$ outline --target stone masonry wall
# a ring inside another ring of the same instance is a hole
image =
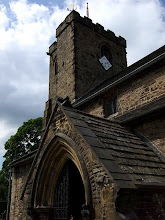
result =
[[[76,63],[76,96],[79,97],[81,96],[91,89],[98,85],[102,81],[115,75],[126,67],[126,53],[124,45],[122,45],[116,40],[118,39],[113,32],[109,31],[106,32],[102,26],[98,24],[94,25],[99,29],[97,31],[93,30],[93,25],[91,20],[86,18],[88,25],[83,24],[79,22],[75,22],[75,41]],[[101,47],[106,44],[109,48],[110,55],[109,60],[113,66],[109,70],[105,70],[101,64],[100,65],[99,59],[102,57],[101,52]],[[111,38],[103,34],[104,32],[110,34]]]
[[[36,162],[36,166],[38,166],[39,162],[43,156],[46,149],[50,147],[49,145],[54,137],[55,133],[56,132],[67,136],[67,139],[70,139],[73,144],[74,142],[74,148],[71,146],[68,148],[67,153],[71,152],[70,156],[73,155],[73,148],[76,153],[76,155],[80,155],[83,159],[82,164],[86,165],[88,176],[80,175],[85,178],[83,181],[86,185],[89,177],[91,192],[88,193],[92,195],[92,200],[91,215],[93,212],[91,219],[99,220],[101,219],[114,220],[118,220],[120,219],[117,214],[115,208],[115,201],[117,194],[118,189],[116,185],[113,181],[113,179],[110,175],[99,162],[96,156],[92,151],[88,144],[84,141],[81,135],[80,135],[67,117],[61,112],[57,117],[53,120],[49,130],[49,134],[45,140],[46,141],[42,148],[42,149],[38,157]],[[46,207],[48,205],[45,199],[43,197],[41,201],[35,201],[34,203],[36,206],[41,205],[40,209],[42,209],[42,201]],[[53,164],[53,159],[56,165],[59,159],[59,154],[54,154],[54,157],[52,157],[51,164]],[[56,151],[57,153],[57,148],[54,148],[53,145],[50,151],[52,154]],[[50,218],[40,216],[43,213],[39,213],[39,219],[43,219],[45,220]],[[52,185],[47,185],[46,191],[49,191]],[[42,185],[40,187],[44,186],[44,181],[39,183]],[[53,198],[52,201],[54,201],[54,195],[50,194]],[[41,175],[45,172],[43,169],[41,173]],[[53,169],[53,167],[49,166],[49,169]],[[76,160],[75,163],[80,164]],[[32,199],[38,198],[38,196],[34,196],[36,197]],[[75,160],[77,157],[73,156]],[[51,173],[50,170],[46,172]],[[33,173],[32,176],[36,176]],[[53,186],[55,186],[54,182]],[[36,170],[33,171],[36,172]],[[26,191],[25,194],[26,196]]]
[[[74,55],[75,57],[74,48],[74,26],[75,25],[71,24],[64,30],[66,31],[62,32],[58,38],[57,45],[57,58],[58,72],[56,76],[56,94],[61,97],[64,98],[69,95],[71,100],[73,101],[75,98],[75,91],[74,93],[75,87],[75,77],[74,72],[75,68],[75,64]]]
[[[162,117],[155,119],[154,119],[151,121],[146,122],[136,127],[135,129],[148,139],[153,145],[157,147],[157,149],[163,153],[165,155],[165,122],[165,116],[162,116]]]
[[[31,164],[32,163],[26,163],[26,164],[15,167],[12,172],[12,186],[11,197],[10,216],[10,220],[28,220],[32,219],[28,216],[27,215],[27,206],[28,194],[25,195],[22,201],[20,198],[21,198],[21,194],[25,183],[28,175]]]
[[[126,57],[126,42],[124,38],[120,37],[116,37],[112,31],[106,31],[101,25],[97,24],[93,24],[89,18],[83,18],[76,12],[73,10],[59,26],[56,31],[57,41],[50,46],[48,55],[50,55],[50,66],[49,89],[49,99],[52,99],[52,104],[54,104],[55,97],[58,96],[64,98],[68,95],[72,103],[76,98],[81,97],[85,92],[97,85],[105,79],[111,77],[116,74],[122,70],[127,66]],[[102,45],[107,45],[109,49],[110,53],[110,61],[113,67],[106,71],[100,63],[99,60],[101,57],[101,49]]]
[[[91,150],[89,146],[85,143],[81,136],[82,135],[79,135],[75,129],[75,127],[71,125],[66,117],[63,117],[63,119],[59,118],[59,120],[55,122],[55,127],[58,131],[59,132],[65,134],[73,140],[75,144],[82,156],[86,166],[88,173],[90,182],[92,198],[93,210],[95,214],[95,215],[91,218],[96,220],[105,219],[110,220],[110,219],[114,220],[118,220],[120,219],[117,214],[115,208],[115,202],[117,190],[117,186],[113,183],[113,181],[109,175],[104,169],[98,160],[95,155]]]
[[[161,66],[155,70],[154,68],[147,71],[143,73],[138,77],[135,78],[135,77],[128,81],[118,85],[118,87],[110,89],[110,90],[96,98],[89,102],[84,104],[84,105],[79,107],[79,109],[100,117],[104,117],[104,108],[103,106],[104,100],[108,98],[108,97],[112,97],[116,94],[118,101],[118,113],[113,115],[109,116],[109,118],[113,118],[117,115],[121,115],[127,112],[128,111],[134,110],[161,97],[165,96],[165,66]]]
[[[49,99],[52,99],[53,101],[53,98],[56,93],[56,87],[55,72],[55,64],[57,60],[56,52],[57,48],[57,42],[55,42],[49,47],[49,51],[48,55],[50,56],[49,67]]]
[[[154,68],[148,71],[141,75],[141,77],[134,78],[126,83],[119,85],[118,88],[112,89],[108,91],[104,94],[99,97],[94,99],[90,102],[85,104],[82,108],[79,109],[100,117],[104,117],[104,108],[103,106],[104,100],[108,97],[114,96],[114,92],[116,92],[118,99],[118,113],[112,115],[107,118],[112,119],[127,112],[128,111],[135,110],[148,103],[151,103],[157,99],[165,96],[165,67],[161,66],[155,70]],[[165,121],[165,117],[160,117],[160,115],[157,119],[151,120],[139,125],[134,129],[138,131],[145,137],[165,155],[165,130],[164,125]]]
[[[103,101],[102,97],[100,98],[101,97],[97,97],[93,99],[90,102],[86,103],[78,109],[80,109],[80,110],[88,113],[92,115],[94,115],[100,117],[104,117]]]
[[[73,38],[74,36],[73,25],[69,25],[65,30],[65,31],[61,33],[58,37],[57,46],[55,50],[53,52],[50,58],[50,67],[49,88],[49,99],[52,99],[52,104],[54,104],[55,98],[57,96],[64,98],[69,95],[72,102],[75,98],[75,92],[74,94],[75,86],[75,82],[74,71],[75,67],[74,54],[74,45]],[[51,52],[52,48],[50,48]]]
[[[164,67],[160,67],[157,69],[150,70],[149,72],[144,72],[144,74],[139,77],[135,78],[132,80],[125,83],[121,86],[120,84],[120,87],[118,91],[119,113],[120,114],[124,113],[126,111],[132,110],[156,99],[165,95],[165,65]]]

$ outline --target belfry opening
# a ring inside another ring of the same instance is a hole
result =
[[[70,160],[68,160],[65,164],[59,176],[59,178],[57,182],[55,193],[54,208],[54,220],[62,220],[75,219],[80,220],[81,218],[81,213],[82,205],[85,204],[85,193],[84,186],[82,181],[81,176],[77,168],[74,163]]]

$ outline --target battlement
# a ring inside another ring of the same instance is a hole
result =
[[[57,42],[56,41],[51,44],[53,45],[50,45],[49,49],[49,53],[46,54],[48,55],[52,55],[57,48]]]
[[[119,44],[125,48],[126,48],[126,41],[123,37],[119,36],[120,37],[115,36],[114,32],[113,32],[109,30],[105,30],[103,26],[98,23],[94,24],[92,21],[92,20],[85,16],[83,17],[81,17],[79,13],[73,10],[65,19],[58,27],[56,30],[56,37],[58,37],[70,24],[74,21],[81,23],[81,24],[86,26],[90,28],[107,38]]]

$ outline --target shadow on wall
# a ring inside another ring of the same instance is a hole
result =
[[[5,201],[0,201],[0,220],[6,220],[6,216],[7,210],[6,212],[7,208],[7,202]]]

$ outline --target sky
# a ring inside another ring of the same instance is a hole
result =
[[[55,35],[55,31],[58,26],[70,12],[66,9],[72,10],[74,5],[74,9],[79,12],[81,16],[86,16],[86,9],[87,1],[81,0],[68,0],[64,1],[60,0],[0,0],[0,169],[4,159],[3,156],[5,152],[4,148],[4,144],[11,136],[15,134],[18,128],[26,121],[32,118],[43,116],[45,103],[48,99],[49,58],[46,54],[50,45],[56,40]],[[165,44],[165,0],[88,0],[89,16],[93,23],[99,23],[107,29],[115,32],[116,36],[123,36],[127,41],[127,55],[128,65],[132,64]]]

